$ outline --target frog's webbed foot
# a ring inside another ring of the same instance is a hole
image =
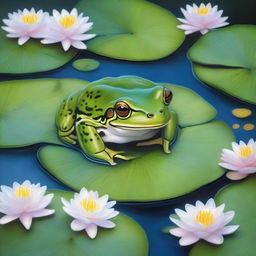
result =
[[[158,138],[151,140],[143,142],[140,142],[135,145],[139,146],[143,146],[158,145],[162,145],[163,147],[163,151],[168,154],[171,153],[170,148],[169,150],[170,143],[171,142],[167,140],[160,137],[161,138]]]
[[[116,158],[118,158],[124,160],[130,160],[135,158],[135,156],[124,156],[123,153],[125,152],[121,151],[115,151],[108,148],[105,148],[104,151],[97,153],[94,155],[98,158],[106,161],[110,164],[112,165],[116,165],[117,163],[113,160]]]
[[[104,148],[106,149],[104,150],[110,157],[114,162],[114,158],[116,158],[124,160],[130,160],[135,158],[135,156],[126,156],[122,154],[126,152],[122,151],[115,151],[108,148]],[[116,164],[115,161],[114,164]]]

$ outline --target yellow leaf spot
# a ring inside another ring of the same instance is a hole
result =
[[[249,131],[253,130],[255,127],[255,125],[251,123],[248,123],[244,125],[243,128],[244,130]]]
[[[238,124],[233,124],[232,127],[234,129],[239,129],[240,127],[240,125]]]
[[[202,210],[198,212],[196,216],[195,221],[207,227],[212,225],[214,222],[214,218],[213,214],[209,211],[206,211]]]
[[[253,112],[249,109],[243,108],[235,108],[237,109],[233,109],[232,112],[233,115],[238,118],[244,118],[249,117],[252,113]]]

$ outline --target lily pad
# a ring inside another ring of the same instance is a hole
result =
[[[14,147],[25,146],[41,142],[61,143],[57,136],[55,125],[55,114],[60,103],[65,96],[70,93],[85,86],[86,82],[81,80],[71,79],[36,79],[34,80],[25,80],[1,82],[0,85],[0,147]]]
[[[138,148],[125,146],[125,150],[130,154],[135,152],[138,158],[128,161],[121,161],[115,166],[108,166],[88,161],[81,152],[64,147],[56,146],[43,146],[39,152],[39,160],[45,169],[59,180],[75,190],[79,190],[84,186],[88,188],[97,190],[102,194],[108,193],[112,199],[124,202],[131,201],[136,202],[162,200],[177,197],[188,193],[198,188],[215,180],[223,175],[223,169],[218,166],[219,157],[222,149],[228,146],[235,138],[229,127],[224,122],[218,121],[214,121],[209,123],[185,128],[181,129],[179,136],[172,148],[172,153],[169,155],[164,154],[160,147],[153,146]]]
[[[81,59],[75,60],[72,64],[72,66],[76,69],[80,71],[92,71],[96,69],[100,66],[100,64],[97,60],[86,58],[85,59]]]
[[[75,79],[36,79],[34,80],[25,80],[0,82],[0,148],[17,147],[25,146],[37,143],[44,142],[56,143],[60,144],[62,142],[58,139],[55,124],[55,114],[62,100],[70,93],[86,86],[87,82]],[[202,99],[199,95],[188,89],[172,85],[166,84],[164,85],[170,87],[174,94],[173,102],[170,107],[178,113],[180,126],[187,126],[206,122],[214,118],[216,114],[215,109]],[[148,83],[152,84],[152,82],[138,77],[126,77],[107,78],[94,83],[108,82],[120,86],[120,83],[130,86],[131,81],[141,83]],[[190,102],[189,109],[183,102]]]
[[[173,14],[159,6],[143,0],[96,0],[90,1],[86,0],[82,0],[76,6],[80,12],[83,12],[90,17],[94,24],[91,32],[97,34],[97,37],[88,42],[88,50],[101,55],[114,58],[121,59],[139,61],[155,60],[167,56],[176,50],[182,43],[185,37],[183,32],[176,27],[179,23]]]
[[[256,104],[256,59],[255,57],[256,47],[255,43],[256,39],[256,26],[252,25],[235,25],[229,27],[209,32],[201,38],[193,45],[189,51],[188,56],[194,63],[194,72],[197,77],[204,82],[216,88],[241,100],[254,104]]]
[[[5,74],[18,74],[40,72],[52,70],[61,67],[69,61],[76,55],[77,51],[72,49],[66,52],[58,45],[51,45],[47,46],[43,45],[37,40],[30,40],[22,46],[19,46],[16,39],[11,39],[6,37],[6,33],[0,30],[0,46],[1,44],[0,53],[1,56],[0,61],[0,73]]]
[[[115,256],[148,256],[148,247],[146,235],[140,226],[130,218],[120,214],[112,220],[116,223],[116,227],[112,229],[99,229],[97,237],[93,240],[87,237],[86,232],[75,232],[70,229],[70,223],[72,218],[64,213],[60,199],[62,197],[68,199],[72,197],[73,193],[69,192],[53,191],[55,195],[54,199],[49,208],[53,208],[56,210],[55,214],[49,217],[34,219],[31,230],[28,231],[17,221],[4,225],[0,225],[0,255],[19,256],[35,255],[40,256],[52,255],[59,256],[83,256],[83,255],[98,256],[108,255]]]
[[[217,194],[216,199],[218,204],[226,203],[226,210],[235,210],[235,217],[233,221],[234,224],[239,224],[240,226],[238,230],[232,235],[226,236],[223,245],[218,246],[214,246],[206,243],[205,242],[201,242],[194,246],[190,253],[190,256],[199,256],[203,255],[212,256],[238,256],[243,255],[250,256],[254,256],[256,248],[255,241],[256,232],[255,225],[256,206],[254,202],[255,202],[256,187],[256,177],[252,177],[243,181],[226,187]]]

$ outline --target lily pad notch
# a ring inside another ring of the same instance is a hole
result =
[[[193,63],[193,70],[195,75],[203,82],[221,91],[238,99],[252,104],[256,104],[256,60],[255,56],[256,48],[256,25],[234,25],[229,27],[216,30],[208,33],[199,39],[190,49],[188,53],[188,57]]]

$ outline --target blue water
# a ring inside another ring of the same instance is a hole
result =
[[[186,57],[186,53],[190,45],[196,40],[196,36],[190,36],[177,52],[166,58],[157,61],[147,62],[131,62],[111,59],[89,53],[86,53],[78,57],[87,57],[97,59],[101,65],[97,70],[89,72],[81,72],[74,69],[70,63],[63,68],[54,71],[36,75],[28,76],[20,76],[19,79],[36,78],[76,78],[91,81],[108,76],[135,75],[140,76],[158,82],[166,82],[181,85],[190,88],[198,93],[218,110],[218,114],[217,118],[226,121],[232,128],[232,124],[238,123],[242,126],[246,123],[252,123],[256,124],[256,107],[241,102],[231,98],[211,88],[204,85],[193,76],[190,62]],[[174,208],[178,207],[182,208],[186,202],[194,203],[197,199],[205,200],[215,194],[215,192],[227,182],[223,177],[215,183],[207,186],[187,196],[166,203],[162,206],[135,207],[120,205],[118,207],[122,212],[132,217],[141,224],[148,236],[151,256],[183,256],[187,255],[189,248],[180,247],[176,238],[162,233],[161,229],[171,224],[168,218],[169,214],[173,213]],[[69,189],[47,174],[40,166],[36,157],[36,152],[37,146],[20,149],[0,149],[0,184],[10,185],[15,181],[21,182],[26,179],[46,185],[50,188],[55,189]],[[242,120],[232,116],[231,112],[233,108],[243,108],[243,107],[251,109],[254,114],[250,117]],[[241,128],[234,131],[238,140],[248,141],[250,137],[256,139],[256,130],[245,131]],[[0,80],[10,79],[10,77],[2,76]],[[184,103],[189,109],[189,102]]]

